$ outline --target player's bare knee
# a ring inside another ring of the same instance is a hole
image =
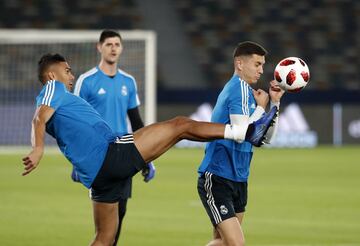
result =
[[[180,130],[181,131],[185,131],[193,121],[189,118],[184,116],[178,116],[174,118],[171,121],[173,125],[174,129]]]
[[[244,238],[238,239],[239,238],[235,239],[237,238],[232,238],[228,240],[227,239],[227,243],[223,245],[230,246],[245,246],[245,240]]]
[[[222,241],[221,239],[215,239],[211,241],[205,246],[225,246],[225,245]]]
[[[106,232],[97,232],[96,235],[95,241],[100,245],[112,246],[115,240],[115,235],[114,233]]]
[[[102,245],[113,245],[113,244],[115,240],[116,232],[116,228],[103,227],[101,228],[97,227],[96,232],[95,240],[101,244]]]
[[[192,120],[187,117],[183,116],[177,116],[170,121],[174,122],[172,123],[178,126],[180,126],[187,123],[188,122]]]

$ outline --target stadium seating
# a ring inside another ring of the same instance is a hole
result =
[[[356,17],[360,10],[360,1],[342,0],[327,1],[323,0],[301,1],[282,1],[248,0],[241,1],[231,0],[220,1],[216,0],[176,0],[176,6],[180,14],[197,56],[198,61],[202,66],[204,74],[210,83],[215,83],[219,86],[230,77],[231,69],[231,58],[232,50],[239,41],[252,40],[263,44],[269,52],[268,60],[265,69],[265,78],[271,78],[273,69],[278,61],[284,57],[291,56],[298,56],[304,59],[310,67],[312,72],[312,78],[308,88],[315,89],[334,89],[339,88],[360,90],[360,76],[357,70],[360,66],[359,51],[359,26],[360,19]]]
[[[197,61],[201,66],[203,74],[210,88],[221,88],[224,82],[231,76],[232,70],[231,54],[238,41],[251,40],[261,43],[269,51],[264,78],[270,79],[276,63],[281,59],[288,56],[299,56],[307,62],[311,70],[311,82],[307,89],[341,89],[360,90],[360,75],[357,70],[360,66],[359,25],[360,2],[349,0],[321,0],[301,1],[279,0],[274,1],[258,0],[176,0],[171,2],[177,10],[191,42]],[[144,25],[136,0],[113,0],[93,1],[85,0],[75,1],[65,0],[43,1],[5,0],[0,2],[0,28],[46,28],[69,29],[101,29],[105,28],[128,29],[141,29],[146,26],[151,28],[151,24]]]
[[[82,0],[78,1],[64,0],[47,1],[3,0],[0,4],[0,28],[46,28],[69,29],[102,29],[106,28],[129,29],[138,28],[138,23],[142,20],[137,10],[134,0],[110,0],[94,1]]]

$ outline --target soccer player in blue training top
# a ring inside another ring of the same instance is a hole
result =
[[[80,181],[86,188],[91,188],[90,192],[93,203],[93,209],[96,234],[94,239],[90,245],[110,245],[114,244],[118,223],[118,202],[124,181],[146,167],[152,161],[164,153],[180,140],[185,139],[196,141],[208,141],[216,139],[230,139],[240,142],[245,139],[255,145],[261,146],[268,128],[272,125],[277,114],[276,107],[250,126],[244,135],[241,127],[236,125],[201,122],[197,122],[184,117],[177,117],[171,120],[150,125],[137,130],[134,134],[128,134],[121,136],[117,136],[94,108],[83,99],[70,93],[74,78],[69,65],[60,54],[46,54],[40,60],[38,66],[38,74],[43,87],[36,99],[36,108],[32,122],[32,132],[31,137],[32,151],[22,159],[24,166],[23,175],[27,175],[37,167],[42,157],[44,149],[44,136],[46,132],[55,138],[62,153],[72,164],[78,173]]]
[[[199,174],[198,183],[198,192],[201,200],[214,227],[213,239],[207,246],[216,246],[224,245],[231,246],[244,245],[245,241],[241,225],[247,201],[247,182],[249,174],[250,163],[253,155],[252,143],[243,138],[246,141],[216,140],[207,144],[204,158],[198,170]],[[263,73],[263,67],[265,60],[266,50],[260,45],[249,41],[238,43],[233,55],[234,63],[234,75],[227,83],[218,97],[217,102],[214,108],[211,121],[217,123],[237,125],[241,127],[244,135],[247,130],[253,127],[251,123],[258,120],[264,113],[269,100],[268,93],[260,89],[256,90],[252,89],[251,85],[256,83]],[[269,92],[271,102],[270,109],[279,108],[280,99],[284,93],[275,82],[271,80]],[[267,133],[265,141],[269,141],[275,132],[276,124]],[[277,122],[278,117],[274,120]]]
[[[74,94],[79,96],[86,100],[89,104],[93,106],[96,110],[118,136],[128,133],[127,116],[128,116],[131,124],[132,130],[135,131],[143,127],[144,125],[140,115],[138,107],[140,103],[137,92],[137,86],[134,77],[130,75],[118,68],[118,61],[123,49],[123,44],[122,39],[119,33],[113,30],[104,30],[100,35],[99,41],[97,45],[97,49],[101,56],[100,62],[98,66],[93,68],[79,77],[75,85]],[[119,225],[114,245],[116,245],[120,234],[122,222],[126,212],[127,203],[128,199],[131,195],[132,177],[129,177],[124,183],[120,192],[118,204]],[[142,172],[144,176],[144,181],[147,182],[153,178],[155,174],[155,166],[150,162],[146,169]],[[71,176],[76,182],[78,175],[74,168]]]

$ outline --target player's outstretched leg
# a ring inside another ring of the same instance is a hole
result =
[[[257,121],[250,124],[246,133],[245,139],[242,138],[242,127],[235,125],[225,128],[224,124],[194,121],[186,117],[178,117],[164,122],[156,123],[140,129],[134,133],[134,142],[138,150],[146,163],[147,163],[157,158],[182,139],[186,139],[196,141],[209,141],[217,139],[232,139],[237,141],[241,141],[245,140],[256,146],[262,146],[266,132],[273,123],[278,111],[276,107],[273,107],[270,111]],[[227,134],[225,131],[227,128]]]
[[[265,135],[270,127],[274,124],[278,111],[277,107],[272,107],[268,113],[266,113],[258,120],[249,125],[246,135],[245,140],[249,142],[253,145],[257,147],[259,147],[264,144],[265,136]]]
[[[210,141],[216,139],[224,139],[225,124],[221,124],[204,122],[198,122],[185,117],[177,117],[167,121],[156,123],[140,129],[134,133],[134,142],[138,150],[146,163],[150,162],[160,156],[179,141],[183,139],[198,141]]]

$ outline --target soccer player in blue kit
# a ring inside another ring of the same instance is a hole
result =
[[[24,167],[24,176],[32,172],[38,165],[43,155],[44,149],[44,140],[45,132],[54,137],[61,151],[64,155],[75,168],[78,173],[80,181],[85,187],[90,188],[96,234],[91,246],[110,245],[114,244],[118,223],[118,202],[124,179],[127,179],[146,167],[148,163],[159,157],[180,140],[185,139],[196,141],[210,141],[216,139],[230,139],[240,142],[246,140],[257,146],[262,145],[266,132],[273,123],[278,110],[274,108],[249,126],[244,136],[241,126],[236,125],[202,122],[197,122],[185,117],[177,117],[171,120],[157,123],[144,127],[131,134],[117,136],[94,108],[83,99],[69,92],[72,88],[74,78],[69,65],[60,54],[45,54],[38,63],[38,75],[43,87],[36,99],[36,108],[32,122],[32,132],[31,136],[32,150],[22,160]]]
[[[253,153],[252,143],[246,141],[234,141],[223,139],[215,140],[207,144],[204,158],[198,170],[199,174],[198,183],[198,192],[201,200],[213,225],[213,240],[209,242],[208,246],[218,246],[222,245],[231,246],[245,245],[245,240],[241,226],[247,201],[247,182],[249,174],[250,164]],[[280,100],[284,92],[274,81],[270,82],[269,94],[266,92],[260,89],[256,90],[252,89],[251,85],[256,83],[263,73],[263,67],[267,51],[257,43],[247,41],[238,44],[233,54],[234,64],[234,76],[228,81],[219,95],[213,111],[211,122],[236,125],[241,126],[243,134],[252,127],[251,123],[258,120],[262,116],[269,101],[269,95],[271,101],[270,109],[279,108]],[[269,142],[276,131],[276,122],[269,130],[266,135],[265,141]],[[278,117],[274,120],[277,122]]]
[[[101,116],[118,136],[128,133],[127,116],[128,116],[131,124],[132,130],[135,131],[143,127],[144,125],[140,115],[138,107],[140,103],[137,92],[137,87],[135,78],[118,68],[118,62],[123,50],[123,45],[122,38],[119,33],[113,30],[103,30],[100,35],[97,45],[97,49],[101,56],[99,65],[79,76],[75,85],[74,94],[79,96],[86,100]],[[116,245],[120,235],[122,222],[126,212],[128,198],[131,197],[132,176],[124,181],[123,188],[120,192],[120,200],[118,201],[119,217],[119,226],[114,245]],[[143,172],[144,177],[144,181],[148,182],[155,176],[155,167],[151,162]],[[77,182],[77,171],[73,170],[72,175],[73,179]]]

